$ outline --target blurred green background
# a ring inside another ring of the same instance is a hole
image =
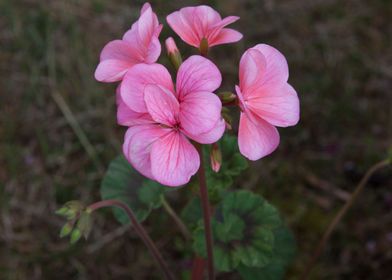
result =
[[[0,279],[159,279],[158,272],[148,253],[135,234],[117,223],[108,210],[95,215],[95,227],[89,240],[70,247],[66,240],[59,240],[58,233],[63,221],[54,215],[55,209],[68,200],[77,199],[90,203],[99,199],[99,184],[106,166],[120,151],[124,129],[116,125],[114,85],[96,83],[93,77],[100,51],[106,42],[120,37],[138,17],[143,1],[65,0],[0,0]],[[392,1],[384,0],[284,0],[280,1],[224,0],[218,1],[150,1],[163,24],[167,14],[184,6],[206,3],[217,9],[223,16],[238,15],[242,19],[231,26],[244,34],[244,39],[238,44],[216,47],[210,54],[224,75],[223,89],[231,90],[237,81],[238,62],[243,52],[257,43],[266,43],[274,46],[286,54],[290,69],[290,83],[297,89],[301,102],[301,120],[298,126],[281,130],[282,140],[279,149],[270,156],[254,163],[236,183],[235,187],[252,190],[264,196],[278,207],[295,234],[298,244],[298,255],[286,278],[296,280],[306,266],[310,256],[328,223],[346,199],[368,167],[386,157],[386,152],[391,143],[392,129]],[[392,274],[392,185],[391,168],[375,175],[349,214],[339,226],[312,275],[312,279],[388,279]],[[182,259],[175,249],[173,235],[177,234],[161,211],[155,211],[145,224],[172,267],[177,271],[189,267],[190,260]],[[173,35],[183,53],[188,55],[196,51],[185,46],[165,23],[160,41]],[[183,205],[179,194],[172,194],[171,201],[176,210]],[[218,279],[239,279],[236,274],[221,274]]]

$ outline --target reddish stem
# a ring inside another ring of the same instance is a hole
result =
[[[199,257],[195,257],[194,261],[193,259],[192,271],[191,280],[201,280],[203,279],[203,275],[205,270],[206,262],[203,258]]]
[[[208,192],[207,187],[205,172],[203,160],[203,150],[201,145],[197,145],[198,149],[200,158],[200,167],[198,173],[200,191],[200,195],[203,212],[203,218],[204,224],[206,245],[207,251],[207,261],[208,275],[208,279],[211,280],[215,279],[214,265],[213,252],[213,242],[211,224],[210,218],[211,214],[208,196]]]
[[[120,208],[125,211],[128,216],[129,217],[136,232],[143,241],[149,250],[155,260],[159,266],[166,279],[170,280],[175,279],[157,248],[142,225],[138,222],[136,217],[132,210],[124,203],[120,201],[116,200],[105,200],[94,203],[87,207],[88,210],[92,212],[101,208],[108,207],[112,207],[112,206]]]

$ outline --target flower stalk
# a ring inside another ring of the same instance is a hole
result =
[[[213,241],[211,225],[211,213],[209,201],[208,196],[208,192],[206,180],[204,164],[203,159],[203,150],[201,145],[197,145],[198,150],[200,157],[200,167],[198,171],[198,175],[200,192],[201,204],[203,212],[204,231],[205,235],[207,254],[207,259],[208,279],[211,280],[215,279],[214,263],[213,248]]]
[[[116,200],[105,200],[94,203],[87,207],[87,212],[91,213],[101,208],[108,207],[117,207],[122,209],[126,213],[130,220],[136,232],[143,241],[161,270],[161,271],[167,280],[171,280],[175,279],[172,273],[169,269],[162,256],[157,248],[142,225],[138,222],[136,217],[132,210],[124,203],[120,201]]]

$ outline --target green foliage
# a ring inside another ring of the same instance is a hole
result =
[[[209,193],[210,200],[213,202],[218,202],[223,194],[223,191],[230,187],[233,183],[233,179],[237,176],[244,170],[248,167],[247,161],[240,153],[238,147],[237,137],[230,135],[226,134],[219,142],[219,147],[222,153],[222,164],[219,172],[217,173],[213,171],[209,163],[210,161],[210,157],[211,147],[207,146],[207,144],[204,148],[204,157],[206,164],[206,174],[207,182]]]
[[[268,264],[260,268],[248,267],[241,264],[237,269],[240,274],[244,280],[256,280],[260,279],[260,275],[262,275],[264,280],[277,280],[284,279],[285,272],[287,266],[294,257],[296,249],[295,246],[295,241],[289,229],[285,226],[282,226],[274,231],[275,241],[275,245],[271,256],[271,260]]]
[[[131,167],[131,166],[123,156],[119,156],[111,162],[101,184],[101,195],[102,199],[114,199],[119,200],[127,204],[135,213],[139,221],[145,220],[152,210],[161,206],[161,197],[165,191],[167,189],[156,182],[146,179]],[[129,220],[125,213],[120,209],[113,209],[116,219],[123,224],[129,223]]]
[[[261,275],[256,272],[260,270],[267,271],[273,271],[277,270],[281,271],[280,276],[284,273],[287,264],[293,256],[295,249],[295,242],[290,232],[286,227],[281,220],[277,210],[260,196],[247,191],[236,191],[226,195],[218,206],[214,217],[212,220],[212,228],[215,242],[214,249],[214,259],[217,271],[229,271],[238,270],[245,279],[258,279],[252,278],[252,274],[256,277]],[[199,220],[199,226],[193,233],[194,241],[193,247],[196,253],[206,257],[203,223]]]
[[[195,230],[198,225],[198,223],[202,217],[201,201],[199,197],[193,197],[183,209],[181,213],[181,217],[183,221],[187,226],[190,230]]]

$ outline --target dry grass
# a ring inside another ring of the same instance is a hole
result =
[[[119,151],[124,131],[115,124],[114,86],[99,84],[92,78],[100,49],[108,41],[120,36],[137,17],[141,1],[65,0],[46,1],[30,0],[0,0],[0,242],[0,279],[160,279],[145,249],[135,235],[118,226],[108,211],[98,215],[91,239],[72,248],[57,236],[62,221],[52,213],[62,203],[74,198],[89,202],[99,199],[99,186],[103,168]],[[303,269],[323,229],[364,171],[374,162],[385,157],[392,135],[392,51],[392,5],[390,1],[349,0],[245,1],[226,0],[222,1],[205,1],[216,7],[223,15],[236,14],[243,19],[235,26],[245,34],[245,40],[239,44],[215,49],[212,54],[226,78],[223,86],[229,90],[237,80],[237,64],[242,52],[257,43],[264,42],[275,46],[288,56],[291,74],[290,81],[300,93],[302,120],[299,126],[282,131],[282,144],[275,154],[257,163],[237,182],[238,188],[251,188],[264,195],[278,205],[297,236],[299,247],[298,257],[288,277],[295,279]],[[314,275],[314,279],[386,279],[391,275],[392,251],[392,180],[390,169],[374,178],[360,200],[334,236]],[[173,249],[174,242],[165,227],[166,218],[155,212],[146,224],[176,270],[187,268],[189,262]],[[171,11],[196,1],[163,1],[150,1],[161,17]],[[68,107],[83,133],[71,126],[69,114],[64,114],[64,104]],[[173,33],[165,26],[161,39]],[[220,279],[228,279],[229,275],[222,275]]]

